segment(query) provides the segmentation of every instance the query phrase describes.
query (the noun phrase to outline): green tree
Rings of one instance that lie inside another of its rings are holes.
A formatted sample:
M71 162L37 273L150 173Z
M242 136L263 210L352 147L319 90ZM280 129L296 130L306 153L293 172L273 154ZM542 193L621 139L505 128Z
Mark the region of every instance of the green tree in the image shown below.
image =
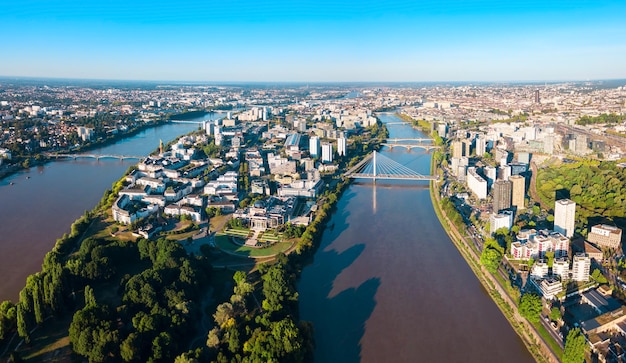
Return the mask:
M608 281L604 275L602 274L600 270L596 268L592 273L592 275L591 275L594 280L600 284L604 284L608 283Z
M16 306L9 301L5 301L0 304L0 340L5 339L8 335L8 333L16 328L16 314L17 316Z
M501 246L493 239L489 238L485 242L481 255L480 260L481 263L489 272L494 273L496 272L501 262L504 252Z
M562 317L560 309L559 309L556 307L552 307L552 308L550 311L549 318L553 321L559 321Z
M562 358L562 363L580 363L584 362L586 342L584 335L581 332L579 328L575 328L570 330L566 338L565 343L564 352Z
M26 310L21 302L17 304L17 314L16 319L18 334L21 337L28 343L30 342L30 335L29 322L30 318L29 314Z
M521 297L519 305L519 313L525 318L531 322L539 322L540 318L540 314L542 309L542 303L541 298L539 295L532 293L526 293Z
M134 332L133 332L121 343L120 348L120 354L122 359L126 362L138 362L142 361L142 340L140 335Z
M547 261L547 263L548 267L552 267L553 265L555 255L554 251L547 251L544 256Z

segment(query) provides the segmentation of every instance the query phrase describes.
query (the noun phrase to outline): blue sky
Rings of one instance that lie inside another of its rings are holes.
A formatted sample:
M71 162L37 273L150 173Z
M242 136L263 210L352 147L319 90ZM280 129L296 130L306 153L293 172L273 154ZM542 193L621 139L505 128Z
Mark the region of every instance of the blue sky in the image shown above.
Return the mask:
M0 25L2 29L0 61L0 76L200 81L295 81L314 82L355 81L533 81L626 78L626 0L515 1L469 0L465 1L441 0L334 1L320 0L262 1L229 0L179 1L88 0L62 1L26 0L14 1L0 0Z

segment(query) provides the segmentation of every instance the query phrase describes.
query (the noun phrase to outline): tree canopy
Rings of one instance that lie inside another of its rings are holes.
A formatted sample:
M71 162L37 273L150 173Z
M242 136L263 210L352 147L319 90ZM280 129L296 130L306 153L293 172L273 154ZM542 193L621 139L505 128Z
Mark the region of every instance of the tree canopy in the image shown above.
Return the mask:
M564 352L562 358L562 363L581 363L584 361L586 342L584 335L581 332L579 328L575 328L570 330L566 338L565 343Z
M542 308L542 303L541 298L539 295L532 293L526 293L521 297L519 305L519 313L525 318L531 322L538 322L540 319L540 315Z

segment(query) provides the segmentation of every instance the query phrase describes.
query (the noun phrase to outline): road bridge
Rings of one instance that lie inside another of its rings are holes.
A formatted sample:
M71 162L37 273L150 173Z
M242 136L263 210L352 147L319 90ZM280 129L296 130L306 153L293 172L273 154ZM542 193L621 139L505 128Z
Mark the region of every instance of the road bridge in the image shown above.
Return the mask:
M88 154L84 153L76 154L64 154L48 153L47 156L51 158L59 159L60 158L71 159L75 160L79 158L90 158L98 160L108 158L113 159L117 159L121 160L130 159L141 160L145 158L145 156L126 155L112 154Z

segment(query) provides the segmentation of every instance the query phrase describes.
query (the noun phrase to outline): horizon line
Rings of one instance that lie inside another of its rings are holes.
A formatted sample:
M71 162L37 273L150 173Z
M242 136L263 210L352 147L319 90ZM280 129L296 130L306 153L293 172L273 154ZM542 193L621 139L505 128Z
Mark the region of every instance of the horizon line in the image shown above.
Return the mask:
M516 84L555 83L599 82L606 81L626 81L626 78L619 78L577 79L557 79L535 80L440 80L420 81L416 80L398 81L347 81L343 80L331 81L282 80L278 81L265 80L261 81L233 80L229 81L203 80L171 80L108 78L88 78L66 77L42 76L30 76L0 75L0 80L12 79L17 80L36 80L67 81L128 82L163 83L192 84L198 85L203 84L220 85L243 84L314 84L316 85L323 84L415 84L466 83L464 84L480 83L503 84L512 83Z

